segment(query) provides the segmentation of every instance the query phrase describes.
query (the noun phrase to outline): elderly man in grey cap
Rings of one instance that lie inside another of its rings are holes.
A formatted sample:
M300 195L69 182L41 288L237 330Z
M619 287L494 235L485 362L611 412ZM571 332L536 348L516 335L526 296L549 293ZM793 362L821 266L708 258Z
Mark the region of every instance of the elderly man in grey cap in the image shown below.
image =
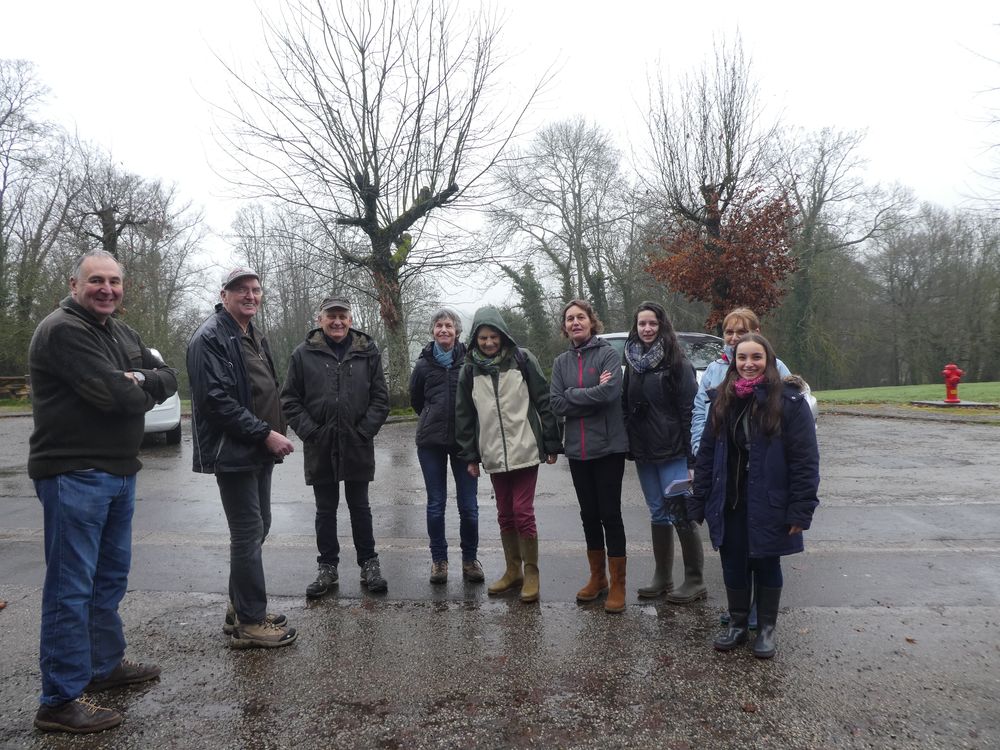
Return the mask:
M296 638L296 630L288 626L285 616L266 613L267 599L261 548L271 524L270 495L273 465L293 451L279 403L277 378L267 341L252 321L259 309L263 293L257 272L246 268L236 268L224 275L216 312L199 327L188 345L187 362L191 393L194 472L215 474L230 531L231 540L229 588L230 602L224 625L234 648L275 647L290 645Z
M339 503L339 482L343 482L350 517L357 562L361 569L361 584L371 592L381 592L387 589L375 548L372 519L368 496L369 483L374 479L374 439L389 414L388 393L379 349L370 336L354 328L350 301L342 297L327 297L321 304L317 320L319 324L293 352L281 398L282 406L289 423L304 443L305 482L313 488L317 508L315 524L319 554L317 579L306 588L307 598L320 598L338 583L339 545L337 533L337 511Z

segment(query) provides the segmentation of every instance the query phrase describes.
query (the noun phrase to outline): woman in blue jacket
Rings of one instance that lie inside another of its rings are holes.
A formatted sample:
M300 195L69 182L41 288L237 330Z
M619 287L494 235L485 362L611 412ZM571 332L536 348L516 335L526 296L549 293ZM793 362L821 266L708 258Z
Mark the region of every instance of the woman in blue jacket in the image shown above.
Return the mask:
M720 553L730 615L729 627L714 640L716 650L730 651L748 640L748 618L751 599L751 573L756 579L759 629L752 650L758 658L771 658L776 652L775 627L783 582L779 557L803 551L803 530L808 529L818 502L819 459L814 420L798 386L781 380L771 344L760 335L749 333L736 343L733 359L721 385L709 392L710 409L696 463L693 495L687 507L691 521L708 521L712 544Z
M431 328L432 341L422 350L412 371L409 386L410 402L419 419L415 437L418 457L425 483L427 498L426 520L432 559L430 582L434 584L446 584L448 573L448 545L445 534L445 510L447 498L447 474L449 466L455 483L460 523L459 527L462 556L462 576L465 581L478 583L484 581L484 573L477 557L479 536L478 527L477 479L468 473L466 464L459 459L455 428L456 392L460 371L466 355L466 346L458 340L462 330L461 319L457 312L448 308L441 308L432 315Z

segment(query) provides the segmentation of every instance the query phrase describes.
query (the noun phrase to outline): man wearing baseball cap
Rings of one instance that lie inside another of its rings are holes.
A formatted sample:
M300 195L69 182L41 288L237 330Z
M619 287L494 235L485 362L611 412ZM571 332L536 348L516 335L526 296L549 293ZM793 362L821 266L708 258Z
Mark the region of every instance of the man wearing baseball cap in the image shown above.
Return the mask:
M193 471L215 474L231 535L229 591L230 603L223 630L232 636L231 645L235 648L274 647L290 645L296 638L296 630L287 625L286 616L266 613L267 599L261 548L271 524L270 495L273 466L292 451L278 397L278 383L267 341L252 321L259 309L263 294L257 272L241 266L223 275L220 303L216 305L215 313L203 323L190 340L186 357L192 398Z
M292 353L281 399L284 412L291 426L304 442L305 483L312 486L316 502L316 528L318 555L318 578L306 587L307 598L320 598L338 583L339 545L337 527L340 481L344 484L361 584L370 592L384 592L387 588L376 552L368 494L369 484L375 477L374 439L389 414L389 399L379 349L370 336L354 328L350 300L332 295L321 302L317 320L318 325Z

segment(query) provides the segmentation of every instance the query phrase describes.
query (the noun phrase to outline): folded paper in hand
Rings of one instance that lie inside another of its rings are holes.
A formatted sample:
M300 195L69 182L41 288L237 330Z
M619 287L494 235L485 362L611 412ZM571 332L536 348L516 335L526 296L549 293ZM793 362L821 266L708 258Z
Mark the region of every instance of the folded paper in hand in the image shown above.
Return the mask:
M688 479L684 479L682 480L675 480L670 483L664 491L664 496L668 496L687 493L691 492L692 488L692 482Z

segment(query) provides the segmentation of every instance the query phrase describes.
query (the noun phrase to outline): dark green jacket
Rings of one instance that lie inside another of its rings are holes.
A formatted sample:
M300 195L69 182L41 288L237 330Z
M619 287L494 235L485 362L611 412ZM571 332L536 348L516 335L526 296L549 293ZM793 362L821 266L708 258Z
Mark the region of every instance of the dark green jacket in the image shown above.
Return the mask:
M152 354L132 328L112 316L102 325L72 298L68 297L38 325L31 340L29 358L34 429L29 442L28 474L33 480L79 470L94 469L121 476L134 475L143 466L137 457L144 432L144 414L176 392L176 372ZM127 371L140 371L145 377L145 382L139 386L123 375Z
M290 425L304 443L305 480L308 485L347 481L373 481L375 465L373 441L389 414L389 401L380 352L374 341L365 333L350 328L351 341L343 360L339 360L327 342L321 328L315 328L293 352L281 396L282 409Z

